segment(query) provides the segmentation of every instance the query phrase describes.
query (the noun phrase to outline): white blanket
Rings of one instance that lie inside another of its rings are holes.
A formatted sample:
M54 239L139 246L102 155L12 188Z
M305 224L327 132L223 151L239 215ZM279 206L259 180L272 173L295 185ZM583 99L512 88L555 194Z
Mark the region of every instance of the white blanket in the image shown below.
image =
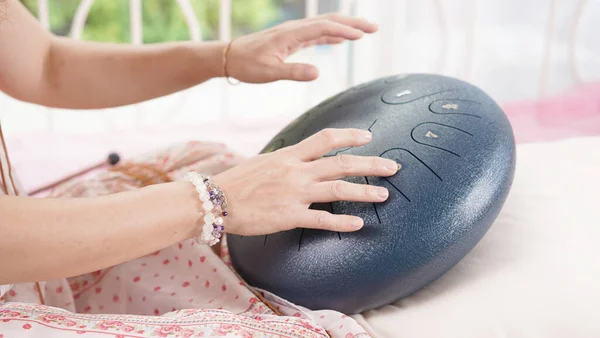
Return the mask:
M459 338L529 337L552 338L600 337L600 136L518 146L515 180L507 201L497 220L479 244L454 268L438 280L419 292L392 305L355 316L375 337L425 338L430 337Z

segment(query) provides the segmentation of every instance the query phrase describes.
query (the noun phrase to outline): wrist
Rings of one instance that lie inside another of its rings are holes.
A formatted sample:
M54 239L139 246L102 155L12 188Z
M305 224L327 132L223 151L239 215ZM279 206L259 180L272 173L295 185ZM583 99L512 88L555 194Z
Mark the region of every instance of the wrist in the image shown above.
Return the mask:
M205 214L201 206L201 202L198 198L198 194L196 191L194 186L188 182L182 181L178 181L176 182L168 183L171 194L170 198L176 200L179 206L177 216L180 218L177 223L180 228L178 232L182 234L181 241L200 236L202 232L203 219ZM166 198L170 197L164 196Z
M211 42L195 43L196 49L196 56L197 58L193 64L197 64L204 65L208 74L210 74L210 78L216 78L225 77L224 54L228 46L228 42L218 41L209 41Z
M223 64L224 76L230 84L234 85L239 84L239 80L236 82L232 81L232 69L233 63L231 59L232 54L233 42L235 41L231 40L233 41L228 42L223 51Z
M191 52L191 59L186 66L190 66L197 71L192 74L201 74L209 78L217 78L225 76L225 70L223 66L223 54L227 46L227 42L219 41L209 41L207 42L187 42L186 44Z
M228 214L227 209L228 205L227 198L219 186L215 185L208 176L204 176L192 171L184 175L184 179L192 184L198 195L204 214L202 221L202 232L200 237L195 239L199 243L203 243L212 246L218 243L224 231L224 219Z

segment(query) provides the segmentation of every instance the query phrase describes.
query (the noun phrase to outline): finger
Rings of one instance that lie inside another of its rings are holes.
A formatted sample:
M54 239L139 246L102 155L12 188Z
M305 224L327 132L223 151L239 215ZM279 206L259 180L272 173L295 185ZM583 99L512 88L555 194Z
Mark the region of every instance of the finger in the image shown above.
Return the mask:
M302 81L310 81L314 80L318 78L319 72L315 66L307 64L295 63L283 63L277 68L275 77L279 79L285 80Z
M333 37L324 37L317 40L316 40L315 44L318 45L335 44L339 44L345 41L343 38Z
M323 37L333 37L342 38L348 40L355 40L359 39L363 36L363 32L361 30L335 22L327 20L320 20L316 21L310 21L300 25L295 26L290 33L296 39L301 42L305 42L319 39Z
M366 33L375 33L378 29L378 25L370 22L365 19L351 16L344 15L337 13L329 13L311 18L315 20L320 20L324 19L343 24L360 30Z
M332 214L325 211L309 210L303 214L306 215L297 224L298 227L326 230L340 232L349 232L358 230L363 226L364 222L362 218L348 215L340 215Z
M372 134L368 131L357 129L338 129L328 128L320 131L297 144L287 148L293 155L302 160L307 161L311 161L319 158L325 155L335 149L339 149L347 147L355 147L364 145L370 142L372 138Z
M396 174L400 167L395 161L385 158L372 156L372 157L348 155L347 153L320 159L311 163L311 168L310 173L319 181L333 180L353 176L372 176L387 177Z
M316 45L332 45L339 44L345 41L347 41L346 40L342 38L330 37L323 37L316 40L307 41L302 44L301 48L304 48Z
M324 182L315 184L307 197L310 203L319 203L341 201L364 202L384 202L389 197L389 192L386 188L372 185L352 183L340 180Z

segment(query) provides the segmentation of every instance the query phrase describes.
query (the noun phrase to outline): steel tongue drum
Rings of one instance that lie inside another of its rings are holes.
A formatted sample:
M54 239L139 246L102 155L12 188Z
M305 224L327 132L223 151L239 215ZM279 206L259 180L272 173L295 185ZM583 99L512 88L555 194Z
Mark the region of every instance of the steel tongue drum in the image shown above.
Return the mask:
M241 277L253 286L271 292L292 302L311 309L332 309L348 314L358 313L392 303L421 289L445 273L463 258L480 240L495 220L504 203L512 183L515 165L515 141L510 123L501 108L482 90L464 81L444 76L424 74L411 74L386 77L356 86L331 97L305 113L282 130L262 151L269 152L294 144L325 128L358 128L371 131L374 139L366 146L335 150L326 156L345 154L387 157L403 165L396 175L387 178L369 177L348 177L347 181L386 187L391 194L385 203L338 202L315 204L310 208L359 216L365 220L365 226L357 232L345 233L307 229L296 229L266 236L247 237L232 235L227 236L232 264Z

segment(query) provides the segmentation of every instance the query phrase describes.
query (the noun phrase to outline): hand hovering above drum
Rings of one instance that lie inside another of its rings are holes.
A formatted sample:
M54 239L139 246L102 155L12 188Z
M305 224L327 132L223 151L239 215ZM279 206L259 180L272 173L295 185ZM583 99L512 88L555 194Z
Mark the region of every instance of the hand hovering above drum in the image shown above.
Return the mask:
M311 203L341 201L370 202L384 202L388 196L388 189L381 187L351 183L339 179L352 176L371 176L388 177L397 173L400 167L395 161L378 157L368 157L348 155L341 155L322 158L328 153L336 149L361 146L371 142L372 136L370 132L357 129L325 129L297 144L266 154L262 154L212 178L226 192L229 203L229 215L227 219L227 232L242 235L255 235L268 234L300 227L345 232L358 230L364 225L363 220L359 217L347 215L335 215L325 211L308 209Z
M377 31L377 25L363 19L332 13L298 20L292 20L265 30L235 39L231 44L227 56L226 74L243 82L252 83L265 83L280 80L307 81L315 80L318 76L318 70L314 65L301 63L285 63L287 58L299 50L313 45L338 44L348 40L359 40L365 33L370 34Z

